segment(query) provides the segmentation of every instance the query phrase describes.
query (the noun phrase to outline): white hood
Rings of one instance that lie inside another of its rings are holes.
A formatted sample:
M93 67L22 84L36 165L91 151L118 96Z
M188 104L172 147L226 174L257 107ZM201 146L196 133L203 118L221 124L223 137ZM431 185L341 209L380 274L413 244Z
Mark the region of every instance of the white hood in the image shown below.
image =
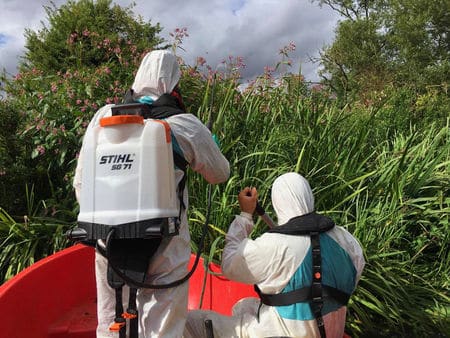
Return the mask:
M272 195L271 193L273 207L277 215L279 225L285 224L290 219L294 217L303 215L314 211L314 197L308 181L302 176L297 173L291 172L279 176L274 182L272 188Z
M170 52L165 50L155 50L147 54L142 61L136 75L132 87L135 99L145 96L149 96L154 100L158 99L163 93L170 93L179 81L181 74L176 56Z

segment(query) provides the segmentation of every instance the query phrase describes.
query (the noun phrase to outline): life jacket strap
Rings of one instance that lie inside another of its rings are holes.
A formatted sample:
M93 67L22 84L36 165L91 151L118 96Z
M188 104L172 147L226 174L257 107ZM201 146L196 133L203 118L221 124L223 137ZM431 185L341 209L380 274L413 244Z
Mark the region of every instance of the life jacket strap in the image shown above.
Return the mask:
M263 304L270 306L283 306L290 305L298 303L310 302L312 301L311 290L310 286L284 293L274 294L266 294L261 292L257 285L254 285L255 292L257 293ZM333 299L342 305L346 305L350 299L350 295L335 288L326 285L322 285L322 296L324 300L329 299Z
M322 311L324 303L323 301L323 297L321 269L321 258L320 237L320 233L317 231L315 231L310 233L312 252L313 276L312 284L311 289L311 294L312 300L310 304L311 309L316 319L321 338L326 338L326 335L324 323L322 315Z

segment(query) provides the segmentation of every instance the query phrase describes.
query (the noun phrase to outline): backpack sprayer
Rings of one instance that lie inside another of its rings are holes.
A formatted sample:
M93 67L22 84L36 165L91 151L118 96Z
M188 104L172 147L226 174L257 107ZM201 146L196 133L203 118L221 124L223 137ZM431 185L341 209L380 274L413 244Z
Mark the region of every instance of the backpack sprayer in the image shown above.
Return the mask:
M140 115L121 115L126 109L119 110L112 106L112 116L101 118L99 125L87 130L84 142L82 186L78 219L79 229L76 236L83 235L83 229L87 240L106 239L113 231L115 238L123 239L165 237L178 234L179 216L179 208L177 201L170 128L164 120L146 120ZM139 109L137 105L133 105L132 109Z

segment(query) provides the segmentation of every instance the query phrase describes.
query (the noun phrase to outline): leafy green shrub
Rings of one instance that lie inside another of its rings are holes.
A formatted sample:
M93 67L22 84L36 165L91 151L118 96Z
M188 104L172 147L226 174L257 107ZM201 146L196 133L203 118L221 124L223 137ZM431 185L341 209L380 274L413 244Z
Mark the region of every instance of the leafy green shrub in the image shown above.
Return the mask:
M28 162L25 155L26 149L30 147L30 140L21 140L18 134L21 123L18 111L16 105L12 104L8 104L4 101L0 101L0 205L7 210L16 210L20 213L25 212L25 199L23 198L25 190L25 186L24 182L28 182L32 181L32 176L28 169ZM14 192L20 192L18 195Z

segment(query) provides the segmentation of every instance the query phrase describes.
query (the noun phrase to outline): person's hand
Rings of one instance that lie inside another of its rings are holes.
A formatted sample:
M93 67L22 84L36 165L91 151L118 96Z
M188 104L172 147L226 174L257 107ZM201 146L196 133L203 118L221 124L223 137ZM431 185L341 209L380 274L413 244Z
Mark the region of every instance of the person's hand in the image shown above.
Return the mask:
M239 193L238 197L238 201L240 206L241 211L246 212L252 215L255 211L258 197L257 190L255 187L249 188L251 187L246 187Z

